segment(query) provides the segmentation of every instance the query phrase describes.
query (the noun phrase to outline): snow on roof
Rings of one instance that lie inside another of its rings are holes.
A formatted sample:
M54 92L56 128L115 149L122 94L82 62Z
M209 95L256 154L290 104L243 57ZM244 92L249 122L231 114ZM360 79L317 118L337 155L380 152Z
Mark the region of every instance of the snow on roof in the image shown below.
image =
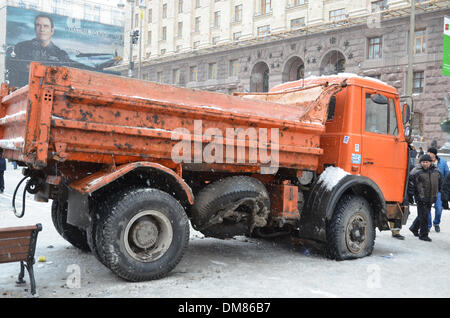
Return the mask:
M379 84L391 86L388 84L378 79L370 77L364 76L359 75L354 73L339 73L337 74L328 75L314 76L314 75L306 77L306 78L295 81L293 82L299 82L321 80L319 79L327 80L331 78L342 79L354 78L358 78L372 81ZM271 89L271 91L277 90L277 88L285 86L288 83L283 83L278 85Z
M386 85L388 84L378 79L366 76L362 76L354 73L339 73L337 74L330 75L314 76L310 76L304 79L307 80L312 80L316 79L334 77L346 79L344 78L360 78L368 80L382 84Z

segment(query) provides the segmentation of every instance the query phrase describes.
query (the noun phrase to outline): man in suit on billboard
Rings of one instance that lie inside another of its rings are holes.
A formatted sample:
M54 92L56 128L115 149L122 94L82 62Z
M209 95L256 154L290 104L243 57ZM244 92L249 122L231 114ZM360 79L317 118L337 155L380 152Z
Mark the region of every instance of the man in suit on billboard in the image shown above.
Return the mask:
M51 40L55 30L52 18L48 15L40 14L35 17L34 24L35 38L31 40L21 42L15 45L14 51L10 53L11 57L8 64L8 79L11 86L16 86L20 87L26 85L28 82L29 65L31 61L38 61L48 65L54 65L77 66L74 64L79 64L70 59L68 53L56 46Z

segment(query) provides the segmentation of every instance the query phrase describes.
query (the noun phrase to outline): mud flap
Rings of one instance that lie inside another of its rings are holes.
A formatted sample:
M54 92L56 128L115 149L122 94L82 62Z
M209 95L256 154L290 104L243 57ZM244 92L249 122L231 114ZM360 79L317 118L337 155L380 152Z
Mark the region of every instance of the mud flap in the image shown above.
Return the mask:
M87 194L83 194L79 192L68 187L68 202L67 223L82 229L86 230L90 224L89 207L89 197Z

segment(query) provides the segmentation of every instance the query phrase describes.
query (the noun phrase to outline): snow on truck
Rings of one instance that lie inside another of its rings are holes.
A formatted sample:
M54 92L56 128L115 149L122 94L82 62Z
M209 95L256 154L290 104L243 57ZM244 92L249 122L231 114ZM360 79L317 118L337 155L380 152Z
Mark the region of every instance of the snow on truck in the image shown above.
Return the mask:
M64 67L54 67L31 63L28 86L16 89L2 83L0 99L0 144L6 158L24 167L25 189L39 201L53 200L51 212L54 225L63 238L80 249L92 251L98 260L122 278L132 281L156 279L168 274L180 261L188 245L190 226L209 237L228 238L239 235L266 237L287 233L324 243L327 258L342 260L363 257L372 254L377 229L390 230L389 221L397 227L405 223L409 213L405 198L408 173L408 147L411 113L409 104L401 105L396 89L379 81L347 74L306 79L282 84L265 93L237 93L233 96L184 88ZM25 212L15 212L20 218Z

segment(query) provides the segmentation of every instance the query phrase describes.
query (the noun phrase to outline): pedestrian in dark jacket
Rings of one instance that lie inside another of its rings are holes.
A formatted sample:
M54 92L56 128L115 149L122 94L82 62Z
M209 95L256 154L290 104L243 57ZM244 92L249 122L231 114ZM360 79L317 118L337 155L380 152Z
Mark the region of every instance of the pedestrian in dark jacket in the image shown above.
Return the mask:
M432 164L436 166L439 170L441 174L443 181L447 175L450 171L447 164L446 160L438 156L437 155L437 148L431 146L426 153L430 156L432 160ZM432 214L430 209L428 228L431 229L432 225L434 226L436 232L440 232L440 226L442 211L442 206L441 193L439 192L435 203L434 204L434 219L432 218Z
M432 160L428 154L424 154L419 160L420 166L414 168L411 172L408 184L408 195L410 203L414 203L414 199L417 204L417 216L409 230L421 240L432 242L428 235L429 230L428 227L428 221L429 213L432 204L436 201L437 195L440 190L442 183L442 179L441 174L435 166L431 164Z
M449 202L447 201L450 201L450 172L445 178L443 184L441 188L441 195L442 205L443 209L449 210Z
M0 149L0 193L3 193L4 191L4 172L6 169L6 161L3 157L3 149Z

